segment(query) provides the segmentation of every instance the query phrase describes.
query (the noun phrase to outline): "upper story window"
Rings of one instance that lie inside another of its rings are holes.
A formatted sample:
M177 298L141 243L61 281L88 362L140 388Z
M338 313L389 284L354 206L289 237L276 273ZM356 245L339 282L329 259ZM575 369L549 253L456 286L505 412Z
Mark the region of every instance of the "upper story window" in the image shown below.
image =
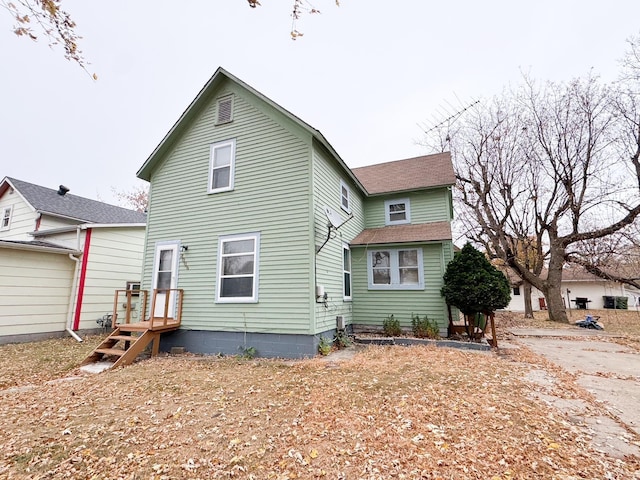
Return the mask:
M248 233L250 234L226 236L220 237L218 249L217 284L216 301L222 303L253 303L258 301L258 270L260 237L260 233Z
M232 122L233 118L233 95L228 95L223 97L218 98L216 104L216 125Z
M343 244L343 300L351 300L352 298L351 268L351 254L349 246L347 244Z
M235 149L236 143L234 139L224 141L215 143L211 145L210 158L210 167L208 193L214 193L233 190L234 184L235 162Z
M406 224L411 222L410 214L410 201L407 197L402 199L386 200L385 203L385 224L387 225Z
M2 216L0 219L0 230L9 230L11 221L12 211L13 206L7 206L9 207L4 207L2 211Z
M367 259L368 267L368 289L384 289L413 290L424 289L424 279L422 255L422 249L387 249L369 251Z
M345 182L341 180L340 183L340 190L341 208L348 213L352 212L351 211L350 198L350 190L348 186Z
M520 295L520 287L518 286L514 286L513 289L513 295L516 296Z

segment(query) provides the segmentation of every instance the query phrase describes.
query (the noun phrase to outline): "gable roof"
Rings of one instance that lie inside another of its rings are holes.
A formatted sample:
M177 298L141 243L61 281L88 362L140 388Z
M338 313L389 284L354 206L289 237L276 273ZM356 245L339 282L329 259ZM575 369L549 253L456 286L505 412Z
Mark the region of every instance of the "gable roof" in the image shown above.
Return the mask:
M151 173L174 143L188 127L189 123L197 116L203 106L208 102L218 86L226 79L230 80L243 88L282 114L307 132L318 142L327 149L357 186L365 193L365 189L357 178L319 130L312 127L301 119L221 67L219 67L182 114L176 122L140 168L136 174L139 178L150 181Z
M413 190L429 189L435 187L449 186L455 184L455 177L450 152L440 153L362 167L354 168L353 172L370 195L401 192Z
M452 239L451 226L449 221L442 221L422 224L406 225L397 225L366 229L357 235L349 244L353 246L376 244L405 243L432 242Z
M6 176L0 185L0 197L10 188L14 188L33 209L42 213L89 223L114 224L146 223L146 214L139 212L70 194L61 195L55 190Z

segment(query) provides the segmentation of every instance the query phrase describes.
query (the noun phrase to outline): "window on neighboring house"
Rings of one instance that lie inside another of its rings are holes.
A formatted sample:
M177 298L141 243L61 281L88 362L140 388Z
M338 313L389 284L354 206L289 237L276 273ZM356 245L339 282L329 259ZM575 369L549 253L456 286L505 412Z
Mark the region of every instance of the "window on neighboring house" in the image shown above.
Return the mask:
M520 295L520 288L519 286L515 286L514 288L513 286L513 295L516 296Z
M228 95L217 99L216 106L216 124L222 124L231 122L233 119L233 95Z
M422 249L388 249L386 250L376 250L370 251L367 258L368 266L368 283L369 289L402 289L411 290L424 288L424 279L422 255Z
M141 287L141 283L137 281L127 281L126 284L126 290L129 291L129 289L132 293L130 294L133 296L139 296Z
M348 213L352 212L351 211L350 206L350 189L344 181L341 181L340 184L341 206L342 209Z
M12 206L8 206L10 207L4 207L2 211L2 216L0 222L0 230L9 230L11 221L12 210Z
M351 255L349 246L347 244L343 244L343 300L351 300L352 298L351 268Z
M407 198L391 200L385 201L385 225L404 224L410 223L410 200Z
M258 302L258 264L260 237L260 233L249 233L249 234L220 237L218 249L217 284L216 301L234 303Z
M214 193L232 190L234 185L235 161L235 148L236 144L235 139L215 143L211 145L210 164L209 193Z

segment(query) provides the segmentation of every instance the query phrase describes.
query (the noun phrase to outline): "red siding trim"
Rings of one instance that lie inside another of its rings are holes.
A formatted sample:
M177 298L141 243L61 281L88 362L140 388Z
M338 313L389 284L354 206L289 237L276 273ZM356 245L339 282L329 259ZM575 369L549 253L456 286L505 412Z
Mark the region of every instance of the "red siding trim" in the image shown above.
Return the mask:
M78 288L75 312L73 326L73 330L78 330L80 321L81 310L85 285L87 267L88 261L92 229L88 228L86 231L80 276Z

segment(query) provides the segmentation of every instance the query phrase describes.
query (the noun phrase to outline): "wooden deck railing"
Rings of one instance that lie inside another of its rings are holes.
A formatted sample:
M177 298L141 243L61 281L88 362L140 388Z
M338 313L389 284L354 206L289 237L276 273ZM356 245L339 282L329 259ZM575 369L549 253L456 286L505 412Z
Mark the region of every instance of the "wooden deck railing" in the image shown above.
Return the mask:
M157 330L165 330L169 328L177 328L181 323L181 319L183 300L183 289L154 289L150 309L149 319L146 312L149 293L147 290L116 290L115 294L112 318L112 328L117 328L118 326L135 324L139 325L140 329ZM156 306L159 294L164 294L164 300L159 307L162 307L162 315L158 316ZM119 318L120 304L124 310L122 316L125 318ZM171 312L174 300L175 302L175 311ZM136 311L140 312L135 315Z

